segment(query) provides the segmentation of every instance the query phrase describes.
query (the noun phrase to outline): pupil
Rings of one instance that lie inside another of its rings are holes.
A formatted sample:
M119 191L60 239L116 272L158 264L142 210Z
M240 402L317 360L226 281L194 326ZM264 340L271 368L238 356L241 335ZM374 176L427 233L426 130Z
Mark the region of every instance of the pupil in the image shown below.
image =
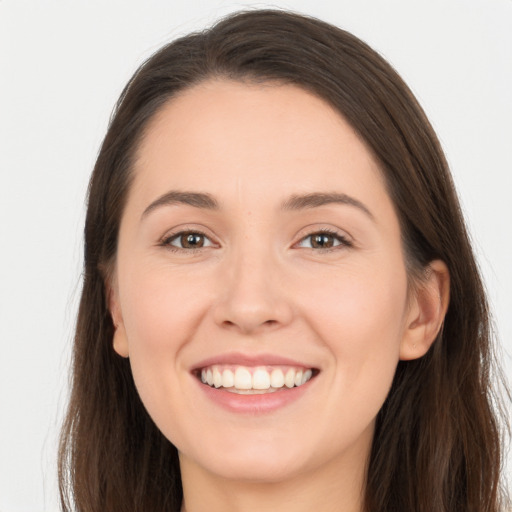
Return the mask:
M332 236L327 234L318 234L313 237L313 244L312 242L313 247L326 248L332 247L333 243Z

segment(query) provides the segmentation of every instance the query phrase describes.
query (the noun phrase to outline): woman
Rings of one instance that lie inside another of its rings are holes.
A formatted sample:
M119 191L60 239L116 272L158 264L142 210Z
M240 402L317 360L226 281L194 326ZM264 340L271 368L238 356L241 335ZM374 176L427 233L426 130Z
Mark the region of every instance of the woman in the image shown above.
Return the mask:
M100 511L221 510L454 511L500 511L500 443L489 373L492 360L486 300L444 156L430 124L408 88L385 61L354 36L315 19L278 11L256 11L232 15L205 32L184 37L161 49L139 69L122 94L91 177L85 235L85 276L75 341L73 390L61 444L60 472L63 508Z

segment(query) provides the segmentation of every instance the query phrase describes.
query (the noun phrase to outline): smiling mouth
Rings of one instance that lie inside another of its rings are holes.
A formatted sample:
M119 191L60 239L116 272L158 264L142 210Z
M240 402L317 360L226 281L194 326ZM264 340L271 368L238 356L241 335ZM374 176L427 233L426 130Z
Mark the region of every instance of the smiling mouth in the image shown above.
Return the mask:
M318 374L318 369L288 366L284 367L266 366L259 366L255 367L235 365L213 365L201 369L196 372L196 376L200 379L202 383L216 389L220 389L237 394L263 394L286 390L302 386Z

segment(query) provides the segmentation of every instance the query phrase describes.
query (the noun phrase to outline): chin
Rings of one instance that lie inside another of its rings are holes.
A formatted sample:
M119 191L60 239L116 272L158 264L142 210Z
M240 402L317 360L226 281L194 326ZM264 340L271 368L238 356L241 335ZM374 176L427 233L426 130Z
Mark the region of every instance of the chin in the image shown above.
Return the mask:
M305 470L297 459L290 461L277 460L275 456L262 461L260 457L249 458L248 456L238 455L235 457L227 457L220 461L199 461L207 471L219 477L227 480L251 483L262 483L269 484L282 482L291 479Z
M219 449L219 444L214 443L201 447L196 445L191 453L186 455L180 451L180 462L190 464L201 467L209 473L221 478L236 481L260 483L276 483L292 478L304 471L308 465L308 461L301 445L297 442L288 444L280 442L258 442L254 439L250 442L235 442L231 441L230 445Z

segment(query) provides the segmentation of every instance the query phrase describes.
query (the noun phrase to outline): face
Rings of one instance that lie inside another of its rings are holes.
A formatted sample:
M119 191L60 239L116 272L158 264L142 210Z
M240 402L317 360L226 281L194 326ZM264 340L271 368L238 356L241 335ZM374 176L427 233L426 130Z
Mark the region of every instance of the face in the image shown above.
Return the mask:
M407 343L412 320L406 273L398 220L375 159L344 119L321 99L291 85L252 85L218 80L200 84L171 100L152 121L140 147L134 169L134 179L122 219L111 296L111 309L117 328L113 346L119 354L129 357L139 395L158 427L179 450L181 464L227 478L274 481L332 466L364 464L371 442L375 418L389 390L398 361Z

